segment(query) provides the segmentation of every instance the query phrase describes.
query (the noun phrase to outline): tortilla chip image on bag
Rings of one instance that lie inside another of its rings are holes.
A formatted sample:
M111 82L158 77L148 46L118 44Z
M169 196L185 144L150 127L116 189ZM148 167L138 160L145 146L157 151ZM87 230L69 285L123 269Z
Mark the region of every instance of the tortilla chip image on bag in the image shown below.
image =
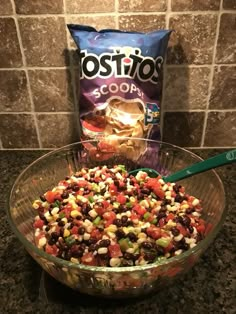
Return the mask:
M102 30L98 31L94 28L89 26L68 24L68 28L78 48L80 64L80 81L79 110L81 130L81 139L92 139L102 137L110 138L119 137L149 138L151 139L160 140L160 107L162 84L162 71L164 60L169 38L171 31L167 30L159 30L147 33L133 32L114 30Z

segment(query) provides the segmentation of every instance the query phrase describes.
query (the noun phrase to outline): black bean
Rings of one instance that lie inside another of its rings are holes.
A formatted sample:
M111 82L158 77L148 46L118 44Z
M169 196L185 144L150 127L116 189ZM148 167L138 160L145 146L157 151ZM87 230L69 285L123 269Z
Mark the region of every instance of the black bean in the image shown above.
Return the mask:
M144 255L144 259L149 262L153 262L154 260L157 256L154 252L145 252Z
M88 239L86 243L88 246L92 244L94 244L98 241L94 238L89 238L91 239Z
M62 199L67 199L69 197L69 193L67 191L63 191L63 193L61 195Z
M57 241L59 237L59 234L56 232L52 232L51 235L51 237Z
M124 223L126 223L128 220L128 216L124 215L121 217L121 222Z
M125 235L126 235L124 231L120 229L119 229L115 232L117 239L118 237L118 240L125 237Z
M71 223L69 227L68 228L68 229L72 229L75 225L74 223Z
M112 242L108 239L104 239L100 241L99 244L100 247L108 247L111 243Z
M45 229L46 233L47 232L51 229L50 228L48 225Z
M150 194L150 189L146 188L142 188L141 191L141 193L146 194L150 195L148 194Z
M162 201L162 205L167 205L171 204L172 201L169 199L165 199Z
M178 193L181 186L180 186L176 184L173 186L173 188L174 192Z
M166 217L166 213L162 212L159 212L158 216L157 217L158 221L159 220Z
M65 180L69 180L70 178L70 176L66 176L65 179Z
M128 260L134 260L134 254L127 252L126 251L123 255L124 258Z
M94 252L97 248L96 244L91 244L88 249L89 252Z
M68 218L68 222L73 222L74 220L74 218L70 217Z
M58 226L63 227L65 224L65 222L61 220L61 221L58 222Z
M51 238L48 240L48 244L51 246L55 244L56 242L57 241L53 238Z
M192 208L187 208L186 210L186 214L190 214L195 210Z
M133 260L129 259L130 260L124 259L123 258L122 265L123 266L133 266L134 264Z
M126 223L126 226L134 226L134 222L132 220L128 220Z
M99 257L104 260L109 260L110 258L109 254L107 253L103 254L99 254Z
M131 242L135 242L139 239L138 238L135 233L131 232L130 231L127 235L127 236L130 240Z
M118 209L120 213L127 211L127 209L125 205L120 205Z
M177 194L175 197L175 202L182 203L184 199L181 195Z
M89 208L85 207L83 207L82 210L81 210L84 215L87 215L90 210Z
M78 234L83 235L85 232L86 231L84 227L80 226L82 227L79 227L78 232Z
M159 213L163 212L161 213L163 213L167 211L167 208L166 207L161 205L161 207Z
M189 224L188 229L190 233L193 233L194 230L192 226L190 225Z
M173 227L171 230L171 231L173 235L174 236L178 236L180 232L176 227Z
M183 216L183 223L185 226L189 226L191 222L191 219L187 216Z
M139 200L143 200L144 198L144 194L140 193L137 195L137 199Z
M114 180L114 185L118 187L119 187L119 181L118 180Z
M122 226L122 222L121 219L116 218L115 220L114 218L113 224L117 226L117 227L121 227Z
M44 202L46 201L46 199L44 195L40 195L40 199Z
M56 221L57 222L61 221L61 218L57 218Z
M72 256L71 252L69 251L68 250L65 254L64 259L66 260L70 260Z
M158 255L164 255L165 252L163 247L162 247L158 245L156 245L156 250Z
M82 218L81 214L80 216L79 214L77 217L76 215L76 220L81 220Z
M145 241L143 242L142 242L141 246L146 249L150 249L153 248L153 244L151 242Z
M74 184L72 188L74 192L76 192L80 190L80 188L76 183L75 186Z
M176 221L174 222L177 222L181 224L184 224L183 219L181 216L177 216L174 220Z

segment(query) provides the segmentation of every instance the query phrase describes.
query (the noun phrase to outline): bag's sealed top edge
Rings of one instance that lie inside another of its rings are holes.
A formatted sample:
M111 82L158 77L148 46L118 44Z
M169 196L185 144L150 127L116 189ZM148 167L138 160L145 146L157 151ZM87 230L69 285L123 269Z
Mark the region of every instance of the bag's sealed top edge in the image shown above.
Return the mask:
M159 34L163 33L164 34L170 33L173 31L171 30L164 29L160 29L153 31L147 32L129 31L114 29L105 29L97 30L93 27L88 25L72 24L67 24L67 26L70 32L79 31L89 32L104 33L119 33L132 34L136 34L145 35L159 33Z

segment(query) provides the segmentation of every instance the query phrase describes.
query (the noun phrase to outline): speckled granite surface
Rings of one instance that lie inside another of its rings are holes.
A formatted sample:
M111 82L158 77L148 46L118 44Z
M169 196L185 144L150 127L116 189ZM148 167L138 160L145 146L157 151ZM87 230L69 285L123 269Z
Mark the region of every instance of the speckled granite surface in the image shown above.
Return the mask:
M236 313L236 257L235 253L236 237L236 164L223 167L217 170L223 180L226 189L228 214L222 230L208 250L204 254L198 263L189 273L177 281L170 287L166 288L162 291L144 299L140 299L121 301L106 301L76 294L68 289L61 286L46 276L43 277L48 284L48 296L47 300L43 292L39 289L42 282L42 273L40 268L28 254L14 235L7 222L5 211L7 204L7 195L16 177L27 165L45 152L33 151L1 151L0 156L0 171L1 175L0 186L1 193L0 204L1 219L0 238L0 313L54 313L113 314L124 313L186 314L222 313L231 314ZM196 150L195 152L205 158L215 154L220 151L213 150ZM55 297L55 293L50 296L53 291L61 292L60 298Z

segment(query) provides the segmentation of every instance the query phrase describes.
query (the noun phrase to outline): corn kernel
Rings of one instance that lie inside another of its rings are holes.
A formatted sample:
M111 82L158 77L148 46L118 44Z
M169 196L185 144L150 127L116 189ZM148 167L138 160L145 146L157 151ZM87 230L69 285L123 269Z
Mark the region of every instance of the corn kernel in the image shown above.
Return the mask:
M80 213L78 210L72 210L70 214L72 218L73 217L74 218L78 216Z
M68 237L70 235L70 231L67 229L65 229L63 235L64 237Z
M199 199L195 198L192 203L193 206L197 206L199 203L200 202Z
M99 253L97 254L105 254L109 251L108 250L106 247L102 247L100 248L99 248L97 252Z
M113 267L119 267L121 263L121 262L120 258L111 258L110 261L110 266Z
M106 232L111 232L115 233L117 230L117 226L113 224L110 225L106 228L105 229Z

